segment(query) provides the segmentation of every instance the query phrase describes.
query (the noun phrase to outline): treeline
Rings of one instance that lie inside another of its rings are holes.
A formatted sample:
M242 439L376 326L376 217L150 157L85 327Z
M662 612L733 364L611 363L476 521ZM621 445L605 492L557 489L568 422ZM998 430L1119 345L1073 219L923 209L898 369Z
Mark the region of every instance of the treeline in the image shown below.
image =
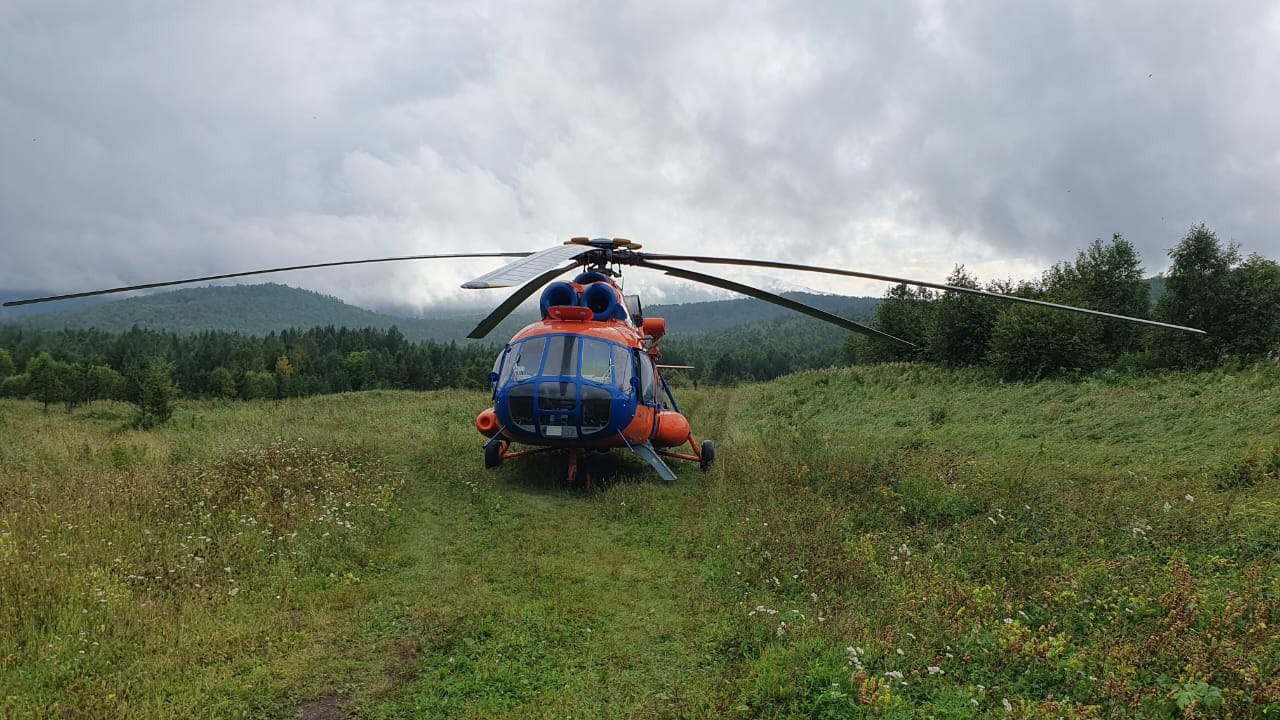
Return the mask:
M854 336L845 345L846 360L862 364L911 359L931 361L947 366L988 366L1004 380L1028 380L1064 374L1086 374L1105 368L1132 370L1164 368L1199 368L1275 357L1280 350L1280 264L1255 254L1243 258L1235 244L1222 244L1213 232L1201 225L1192 228L1169 253L1173 265L1164 277L1162 296L1152 305L1136 249L1118 234L1108 242L1095 241L1073 261L1055 264L1036 281L1019 283L995 282L983 286L960 266L946 283L1203 329L1207 335L1195 335L949 291L939 292L900 285L890 289L875 312L874 327L919 346L915 351Z
M715 331L692 334L674 333L662 341L662 364L691 365L695 368L668 374L669 380L677 385L684 380L719 385L741 382L766 381L797 371L828 367L842 363L842 349L849 332L828 323L798 315L753 323ZM842 311L830 310L861 322L871 322L869 314L857 306L848 306Z
M668 374L674 385L689 380L714 384L767 380L795 371L841 364L925 360L948 366L986 366L1004 380L1026 380L1112 368L1128 371L1172 367L1193 368L1252 361L1280 354L1280 264L1256 255L1244 256L1202 225L1192 228L1169 253L1173 262L1154 305L1135 247L1119 235L1093 243L1073 260L1054 265L1033 282L990 282L983 286L960 266L947 283L1205 329L1208 335L1193 335L958 293L899 286L890 289L868 318L860 306L842 313L919 346L911 351L806 318L773 320L691 335L674 334L665 340L663 363L696 365L696 370ZM119 334L90 330L40 331L0 326L0 397L31 397L47 404L79 405L106 397L138 403L140 424L163 421L170 396L265 399L379 388L424 389L485 386L497 346L408 340L398 329L316 327L255 337L213 330L192 335L135 328Z
M99 399L118 399L143 404L146 391L164 394L160 375L185 396L236 399L279 398L378 388L429 389L448 387L483 387L497 351L493 346L407 340L396 328L355 330L330 326L250 337L216 330L190 335L135 328L119 335L93 330L36 331L0 327L0 397L32 397L48 405L62 402L68 409Z

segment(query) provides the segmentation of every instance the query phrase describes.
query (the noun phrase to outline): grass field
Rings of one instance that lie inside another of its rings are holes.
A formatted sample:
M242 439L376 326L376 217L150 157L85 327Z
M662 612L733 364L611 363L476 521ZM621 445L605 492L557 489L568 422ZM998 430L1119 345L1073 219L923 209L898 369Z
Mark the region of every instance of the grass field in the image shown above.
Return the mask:
M102 403L69 415L28 402L0 401L0 717L550 718L663 717L1265 717L1280 713L1280 367L1273 365L1237 372L1011 386L915 365L805 373L767 384L681 393L697 434L719 441L720 463L707 476L686 465L676 485L661 485L643 464L626 458L596 469L596 489L561 488L555 463L514 464L486 473L472 419L488 403L481 392L374 392L273 403L183 403L170 424L149 433L128 429L129 407Z

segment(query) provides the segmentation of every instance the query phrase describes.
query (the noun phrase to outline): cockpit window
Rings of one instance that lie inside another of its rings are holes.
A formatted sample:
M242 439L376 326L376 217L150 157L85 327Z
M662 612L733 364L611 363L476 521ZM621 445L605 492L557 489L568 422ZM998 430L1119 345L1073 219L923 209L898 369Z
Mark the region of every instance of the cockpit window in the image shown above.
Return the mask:
M529 379L537 375L566 378L579 377L584 381L613 386L630 393L635 360L630 348L603 340L575 335L546 335L512 343L495 365L499 373L498 387L502 387Z
M630 349L619 345L612 345L611 350L614 373L614 385L628 393L632 392L630 383L634 373L633 369L634 357Z
M612 355L609 344L601 341L583 337L582 341L581 368L581 377L585 380L606 384L611 382Z
M550 337L547 343L547 352L545 361L541 375L558 376L573 376L577 374L577 340L576 336L560 335Z
M512 344L507 354L506 359L499 382L500 386L528 379L538 373L546 341L546 337L536 337L531 339Z

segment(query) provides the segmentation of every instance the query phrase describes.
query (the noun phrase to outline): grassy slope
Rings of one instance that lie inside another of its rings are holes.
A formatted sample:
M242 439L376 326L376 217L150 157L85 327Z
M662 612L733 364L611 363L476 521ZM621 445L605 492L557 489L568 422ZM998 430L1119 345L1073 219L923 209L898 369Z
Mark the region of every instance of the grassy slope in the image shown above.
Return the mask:
M1279 701L1278 572L1280 479L1266 474L1280 424L1276 369L1125 381L996 386L960 374L906 366L802 374L764 385L690 393L682 397L699 433L721 440L721 463L708 477L681 467L682 483L663 487L633 461L605 490L558 489L546 462L480 472L479 445L469 422L485 400L478 393L365 393L276 404L186 405L170 426L150 435L122 429L125 407L108 405L70 416L11 401L0 403L0 704L4 716L297 716L346 706L364 717L724 717L967 716L1023 717L1164 715L1163 699L1186 682L1185 696L1222 694L1226 713L1245 717ZM1254 470L1234 467L1253 452Z

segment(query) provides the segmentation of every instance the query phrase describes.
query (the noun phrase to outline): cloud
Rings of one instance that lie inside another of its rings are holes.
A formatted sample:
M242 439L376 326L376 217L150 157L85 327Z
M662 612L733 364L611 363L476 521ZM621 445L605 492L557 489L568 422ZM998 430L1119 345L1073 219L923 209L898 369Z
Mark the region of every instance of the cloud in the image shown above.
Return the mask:
M1261 1L1200 8L1132 2L904 2L883 5L683 2L422 4L405 2L244 2L205 4L9 2L0 18L0 286L66 290L315 261L434 252L535 249L581 234L631 237L654 249L813 262L939 280L958 262L986 277L1028 277L1096 238L1120 231L1140 248L1149 272L1164 269L1164 251L1200 220L1250 251L1280 256L1280 207L1269 197L1280 182L1280 139L1271 126L1280 106L1270 85L1280 69L1280 13ZM426 306L459 301L458 284L493 263L451 262L301 273L277 278L366 304ZM880 293L882 286L798 275L733 272L743 281L844 292ZM666 298L679 291L666 279L632 273L629 287Z

